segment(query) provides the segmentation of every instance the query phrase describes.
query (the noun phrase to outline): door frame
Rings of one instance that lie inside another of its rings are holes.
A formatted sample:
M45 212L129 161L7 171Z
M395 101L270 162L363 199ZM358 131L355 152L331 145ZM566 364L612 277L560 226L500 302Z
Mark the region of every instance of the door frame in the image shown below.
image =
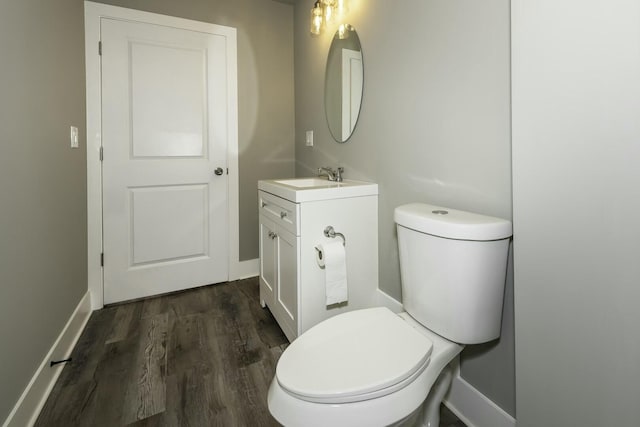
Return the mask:
M85 19L86 126L87 162L87 192L88 286L93 311L104 306L104 283L101 256L103 249L103 235L102 172L100 156L101 140L101 64L98 48L100 37L100 19L105 18L142 22L182 29L222 35L227 38L227 62L228 90L227 105L228 117L227 121L228 131L227 164L228 170L228 255L228 280L235 280L241 278L243 268L239 258L239 189L238 144L237 61L237 36L235 28L92 2L84 1Z

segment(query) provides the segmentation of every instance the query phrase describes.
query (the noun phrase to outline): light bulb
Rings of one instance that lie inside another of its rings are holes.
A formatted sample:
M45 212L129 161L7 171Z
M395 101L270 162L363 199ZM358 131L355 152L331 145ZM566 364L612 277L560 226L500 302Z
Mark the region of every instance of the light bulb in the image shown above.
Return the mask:
M333 12L334 16L338 17L339 18L344 18L348 11L348 1L346 0L334 0L334 8Z
M311 10L310 17L310 30L311 34L315 35L319 35L321 31L322 27L323 19L323 11L319 0L317 0L314 6Z
M335 1L333 0L323 0L324 14L324 19L327 24L329 24L333 22L335 18Z

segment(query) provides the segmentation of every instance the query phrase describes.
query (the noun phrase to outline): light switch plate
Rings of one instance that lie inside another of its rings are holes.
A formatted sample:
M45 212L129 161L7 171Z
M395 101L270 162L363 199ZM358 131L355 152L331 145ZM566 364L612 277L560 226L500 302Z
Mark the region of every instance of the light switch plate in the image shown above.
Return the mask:
M78 128L74 126L70 126L70 142L71 148L79 148L79 143Z
M310 147L314 145L313 142L313 134L314 134L313 130L308 130L310 131L306 131L306 146L310 146Z

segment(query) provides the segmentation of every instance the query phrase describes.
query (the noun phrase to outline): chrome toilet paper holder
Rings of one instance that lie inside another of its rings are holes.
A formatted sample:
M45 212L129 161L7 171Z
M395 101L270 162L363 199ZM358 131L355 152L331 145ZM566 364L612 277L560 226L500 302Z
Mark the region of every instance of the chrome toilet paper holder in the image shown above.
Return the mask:
M335 231L333 226L327 226L324 230L324 234L325 236L330 238L334 238L337 236L341 237L343 241L343 246L346 246L346 239L344 235L344 234Z

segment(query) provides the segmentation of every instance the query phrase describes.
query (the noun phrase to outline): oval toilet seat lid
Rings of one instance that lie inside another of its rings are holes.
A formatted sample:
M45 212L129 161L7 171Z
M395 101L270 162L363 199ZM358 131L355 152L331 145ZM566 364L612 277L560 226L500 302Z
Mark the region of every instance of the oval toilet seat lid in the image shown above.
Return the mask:
M276 378L283 389L301 399L326 403L341 403L377 397L390 393L402 387L394 387L422 372L429 361L433 346L431 341L387 308L380 307L349 312L328 319L315 326L296 339L283 353L276 368Z

